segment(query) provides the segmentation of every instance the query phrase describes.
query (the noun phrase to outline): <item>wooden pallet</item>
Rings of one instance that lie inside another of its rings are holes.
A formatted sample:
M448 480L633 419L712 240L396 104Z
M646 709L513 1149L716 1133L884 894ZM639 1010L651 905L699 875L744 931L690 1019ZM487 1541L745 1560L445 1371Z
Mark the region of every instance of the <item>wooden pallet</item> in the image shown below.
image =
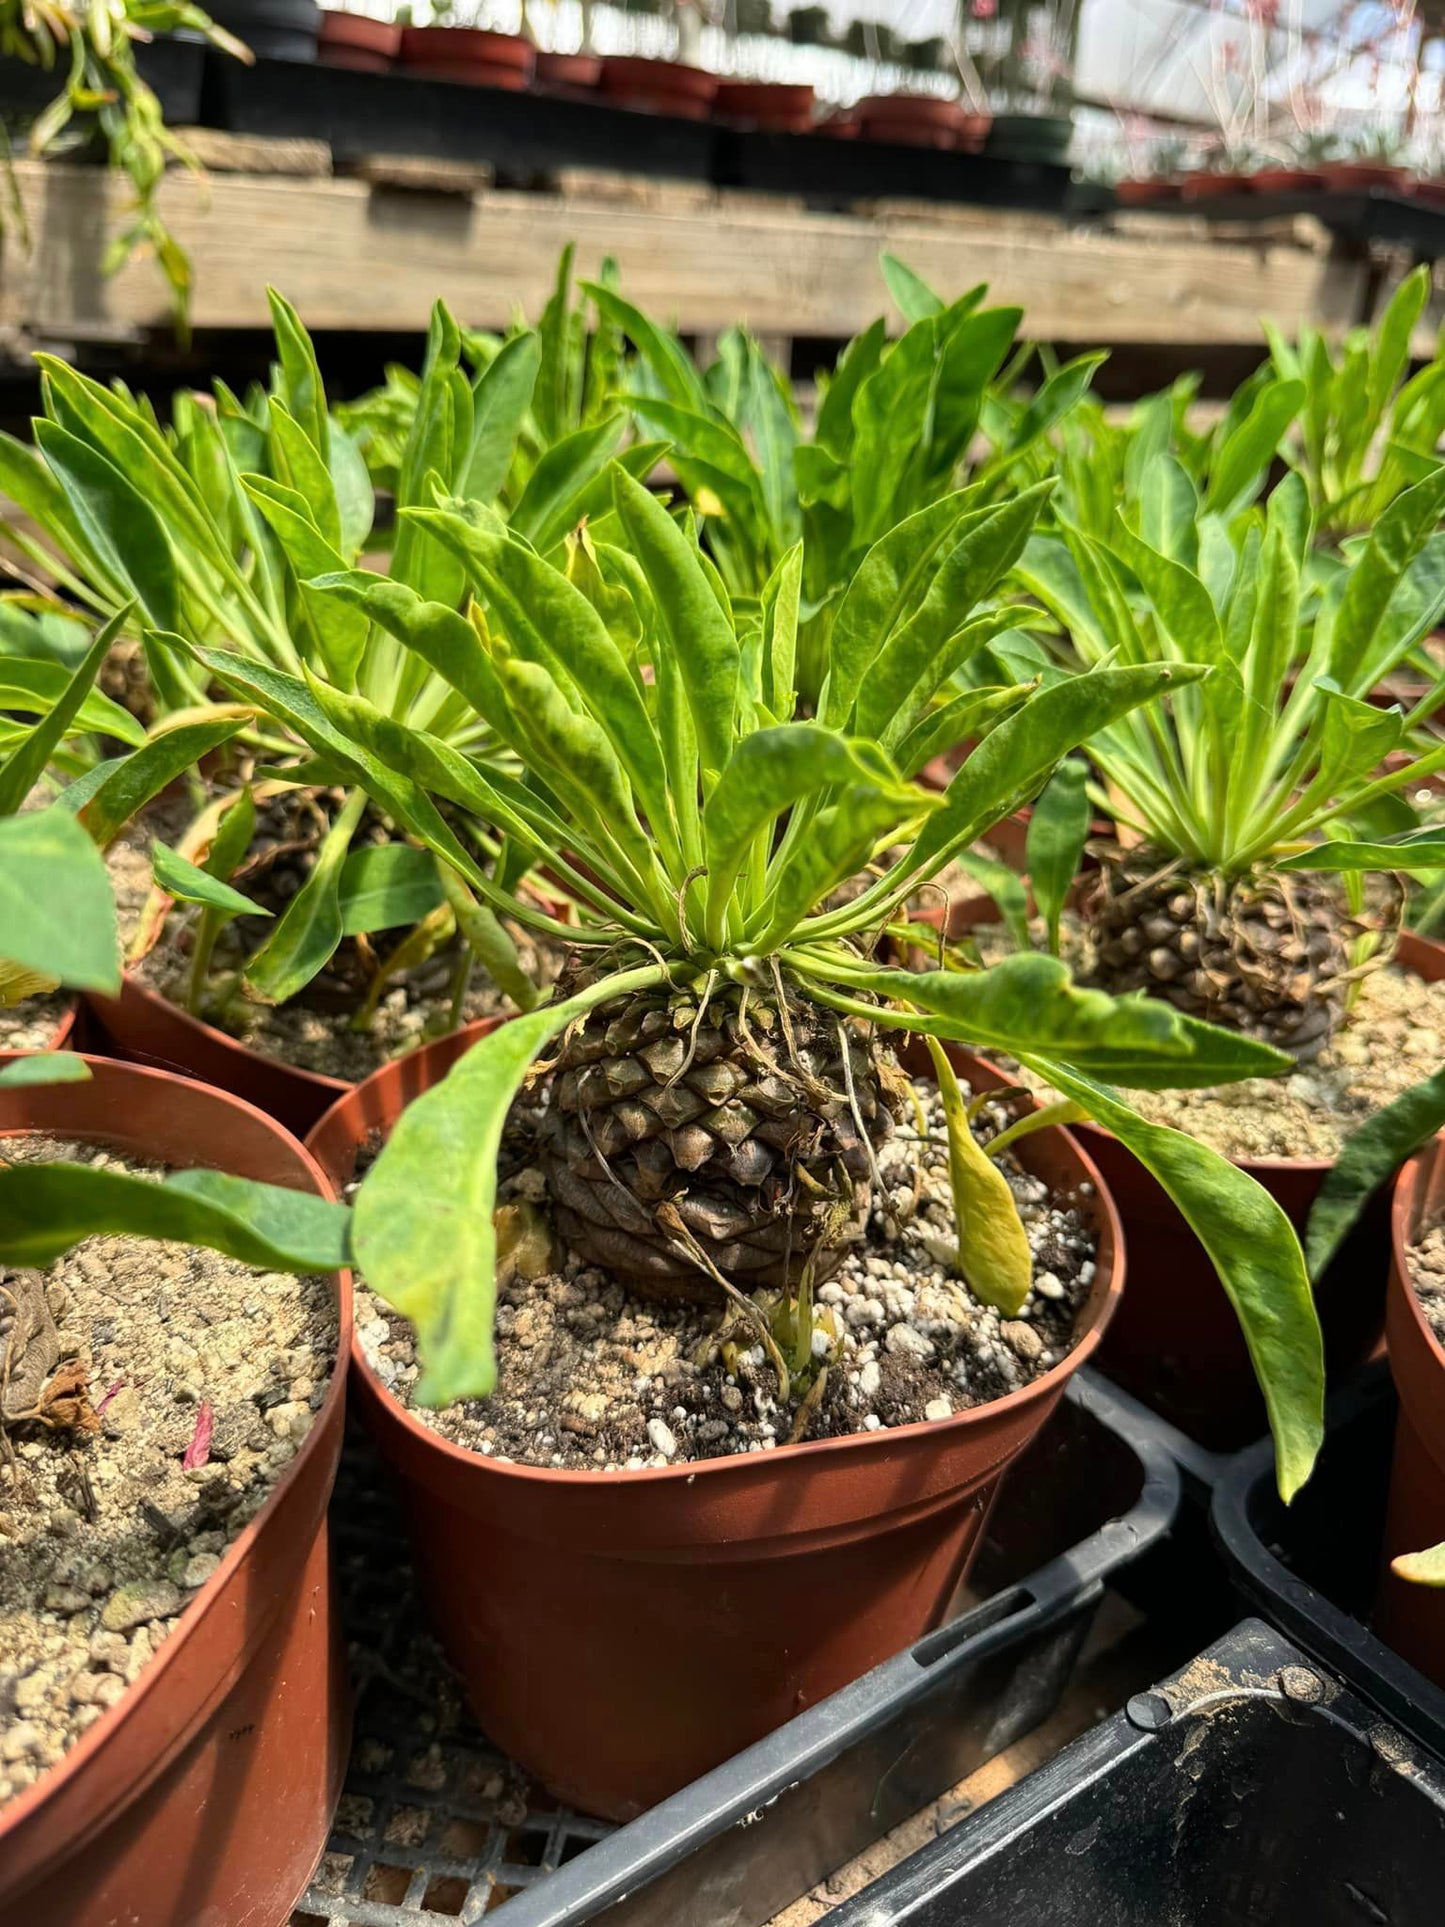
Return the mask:
M471 325L502 326L519 310L536 316L548 295L561 245L574 240L583 275L614 255L628 296L691 334L711 334L740 320L770 337L835 339L853 334L887 306L877 263L884 248L903 256L945 290L987 281L994 300L1022 305L1031 337L1102 344L1258 344L1261 314L1288 331L1307 319L1333 328L1362 318L1365 265L1333 255L1323 235L1298 229L1222 242L1191 222L1077 226L1039 215L919 203L878 203L845 214L815 212L787 200L693 186L569 179L556 194L524 193L383 169L370 180L306 173L225 172L224 137L211 137L206 176L174 170L162 188L163 213L192 260L196 328L265 328L267 283L284 290L313 329L421 330L438 295ZM0 328L13 340L118 340L168 326L168 293L151 260L137 260L109 279L100 270L107 245L126 217L127 192L121 179L89 167L19 161L14 170L33 240L28 254L11 236L0 255Z

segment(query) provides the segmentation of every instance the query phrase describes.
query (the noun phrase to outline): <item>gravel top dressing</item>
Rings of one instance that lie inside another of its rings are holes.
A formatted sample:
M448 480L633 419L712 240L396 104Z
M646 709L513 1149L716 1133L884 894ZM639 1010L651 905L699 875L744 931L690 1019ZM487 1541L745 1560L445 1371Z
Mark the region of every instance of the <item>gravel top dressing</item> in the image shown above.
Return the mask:
M19 1299L28 1340L10 1362L4 1404L11 1420L0 1436L0 1803L16 1795L52 1766L141 1672L295 1454L324 1398L335 1356L338 1317L329 1282L265 1273L201 1249L125 1236L94 1236L44 1274L0 1270L0 1281ZM4 1140L10 1159L71 1159L158 1178L163 1173L96 1148L34 1136ZM61 1422L52 1427L14 1415L36 1404ZM37 1393L33 1383L52 1357L56 1362ZM0 1301L9 1320L18 1317L11 1297Z
M1438 1224L1427 1232L1410 1253L1409 1281L1427 1321L1440 1344L1445 1347L1445 1224Z
M499 1290L497 1390L490 1399L415 1415L450 1442L501 1460L573 1470L641 1469L773 1448L789 1442L797 1414L779 1406L777 1377L761 1343L741 1351L733 1373L710 1341L720 1325L717 1309L642 1301L601 1272L569 1262L553 1270L541 1175L525 1163L499 1185L499 1200L535 1209L530 1281L516 1274ZM1001 1162L1018 1202L1034 1257L1034 1285L1018 1318L1007 1319L975 1300L951 1268L956 1243L942 1107L932 1083L918 1082L929 1136L921 1143L911 1113L878 1153L884 1191L875 1197L865 1240L817 1292L819 1317L833 1320L837 1337L815 1332L815 1353L832 1357L822 1395L806 1419L808 1441L946 1417L1017 1390L1056 1365L1074 1344L1076 1318L1094 1281L1095 1237L1071 1199L1055 1199L1006 1154ZM357 1334L376 1373L404 1405L417 1376L411 1328L363 1287L357 1298Z
M58 1027L72 1000L71 994L63 990L26 998L11 1006L0 1007L0 1050L13 1051L45 1050L50 1047Z
M1364 976L1347 1022L1319 1055L1294 1074L1196 1090L1130 1093L1131 1104L1150 1121L1175 1126L1222 1153L1235 1158L1335 1158L1361 1123L1439 1066L1445 1034L1445 981L1430 984L1413 972L1390 963ZM1091 953L1078 918L1064 917L1061 951L1082 981L1088 982ZM991 963L1012 952L1012 943L1002 925L987 925L972 932L984 961ZM1016 1073L1037 1092L1049 1091L1045 1082L1025 1071Z

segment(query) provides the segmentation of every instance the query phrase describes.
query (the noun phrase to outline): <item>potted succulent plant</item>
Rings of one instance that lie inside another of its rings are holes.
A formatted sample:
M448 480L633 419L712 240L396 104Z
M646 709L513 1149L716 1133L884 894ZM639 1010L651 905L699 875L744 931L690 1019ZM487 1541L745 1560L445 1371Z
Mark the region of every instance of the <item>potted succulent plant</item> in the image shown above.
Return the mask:
M1205 1138L1256 1175L1300 1225L1351 1129L1410 1085L1418 1071L1412 1034L1445 973L1445 951L1398 929L1401 892L1388 873L1433 865L1439 838L1368 831L1369 812L1445 762L1445 749L1410 747L1417 713L1381 712L1367 696L1439 616L1436 525L1445 495L1445 469L1401 493L1322 598L1304 591L1312 526L1304 483L1287 477L1236 544L1213 536L1265 449L1262 442L1248 461L1216 467L1204 501L1178 463L1164 457L1160 485L1175 508L1147 537L1118 519L1111 538L1088 537L1069 525L1031 542L1017 575L1060 621L1081 659L1167 660L1185 653L1217 665L1199 693L1166 698L1141 728L1124 719L1089 740L1098 796L1119 824L1118 842L1095 852L1102 868L1081 887L1071 954L1092 981L1118 995L1136 990L1288 1049L1301 1067L1289 1084L1145 1103L1145 1109ZM1249 1364L1214 1288L1212 1265L1150 1181L1100 1132L1085 1133L1122 1206L1132 1252L1153 1255L1110 1339L1109 1369L1213 1444L1243 1443L1250 1433ZM1385 1250L1377 1223L1314 1285L1337 1363L1362 1357L1378 1337Z
M1303 384L1303 402L1286 452L1309 486L1317 540L1336 545L1345 536L1370 531L1402 489L1429 469L1445 425L1445 387L1438 357L1411 377L1412 340L1430 299L1430 269L1419 265L1404 276L1374 327L1352 329L1337 345L1306 325L1292 343L1270 327L1271 362L1281 379Z
M365 611L488 713L539 789L447 764L443 792L588 878L573 971L548 1002L496 1026L403 1114L355 1193L346 1245L373 1292L357 1366L379 1436L409 1485L420 1553L441 1628L490 1732L571 1799L629 1814L921 1629L942 1611L976 1532L979 1500L1088 1352L1118 1292L1107 1206L1087 1163L1032 1119L982 1149L955 1080L991 1077L945 1045L993 1043L1043 1064L1133 1143L1217 1251L1268 1382L1287 1492L1306 1476L1320 1426L1319 1342L1297 1245L1279 1208L1221 1157L1134 1117L1093 1076L1179 1084L1272 1070L1285 1060L1270 1047L1203 1027L1161 1004L1076 994L1055 959L1024 956L995 970L911 973L874 964L867 939L953 852L1034 788L1069 746L1195 670L1100 667L1062 686L1010 691L1009 713L938 798L905 781L929 748L928 703L951 652L981 647L993 624L966 618L1017 556L1045 492L951 494L906 519L867 552L833 620L826 696L814 720L795 721L801 553L786 556L762 598L760 624L735 608L686 529L618 466L610 512L554 563L489 513L441 499L404 516L463 564L474 599L467 613L359 570L314 580L315 593ZM300 726L318 756L350 752L424 792L444 776L425 733L317 680ZM940 1299L868 1286L928 1170ZM339 1172L360 1167L372 1127L392 1122L398 1089L432 1074L419 1061L353 1096L318 1132ZM568 1331L580 1371L615 1358L623 1379L528 1384ZM1018 1350L999 1387L969 1361L979 1339L1006 1310ZM1042 1181L1053 1243L1026 1229L1002 1151ZM882 847L898 857L862 895L834 907L832 889ZM900 1072L883 1045L898 1030L934 1040ZM655 1685L639 1721L633 1654ZM888 1144L894 1104L903 1104L902 1166ZM280 672L268 683L278 711L298 703ZM465 1577L484 1537L488 1583Z
M285 1919L323 1849L346 1767L349 1706L327 1550L326 1508L341 1442L350 1299L319 1168L279 1126L235 1099L159 1071L58 1053L0 1057L0 1494L7 1515L5 1628L0 1648L6 1722L0 1774L0 1914L82 1927L129 1919ZM0 971L19 965L66 984L114 986L120 969L107 872L91 838L64 802L0 823ZM285 1278L262 1220L244 1227L229 1214L227 1186L245 1177L275 1188L275 1206L302 1283ZM184 1187L156 1184L156 1165L213 1165ZM44 1269L94 1231L105 1231L48 1273ZM28 739L43 758L45 722Z

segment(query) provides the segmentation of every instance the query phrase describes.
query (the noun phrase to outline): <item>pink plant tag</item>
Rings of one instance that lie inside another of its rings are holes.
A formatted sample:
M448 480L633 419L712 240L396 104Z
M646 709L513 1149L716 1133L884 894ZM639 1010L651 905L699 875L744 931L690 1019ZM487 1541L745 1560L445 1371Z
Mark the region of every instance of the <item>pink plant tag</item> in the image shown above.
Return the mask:
M199 1407L194 1432L183 1459L183 1470L189 1470L206 1465L209 1459L213 1426L213 1408L209 1401L202 1401Z

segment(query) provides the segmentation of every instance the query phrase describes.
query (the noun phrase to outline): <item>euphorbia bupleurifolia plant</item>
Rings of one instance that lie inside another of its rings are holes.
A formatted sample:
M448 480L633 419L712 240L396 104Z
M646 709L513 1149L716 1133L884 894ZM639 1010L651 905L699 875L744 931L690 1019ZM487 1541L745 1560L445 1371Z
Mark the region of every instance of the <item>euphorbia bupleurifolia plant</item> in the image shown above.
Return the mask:
M1088 752L1102 779L1095 793L1130 840L1100 852L1103 869L1084 906L1097 948L1097 981L1114 991L1147 989L1184 1011L1266 1038L1302 1057L1320 1050L1344 1015L1351 982L1398 921L1399 891L1367 895L1359 872L1434 867L1442 845L1435 833L1372 834L1371 809L1445 766L1445 746L1415 742L1413 732L1445 695L1442 676L1408 715L1366 700L1445 612L1445 467L1437 466L1389 505L1370 536L1314 596L1305 593L1314 527L1305 485L1296 475L1282 482L1236 542L1200 501L1186 471L1165 459L1149 514L1133 527L1119 515L1107 540L1069 526L1031 543L1017 574L1065 629L1079 660L1136 663L1204 662L1214 673L1095 733Z
M318 678L408 725L425 729L462 757L487 755L496 747L487 720L365 612L308 586L318 574L354 567L371 540L375 497L361 456L330 414L311 342L291 307L272 295L278 355L269 391L178 397L169 429L118 383L107 389L56 358L41 357L44 415L35 424L35 448L0 436L0 489L43 531L43 542L18 523L6 533L77 604L142 636L161 711L205 711L213 683L193 649L220 643L243 665ZM343 936L420 922L380 964L356 1017L363 1022L391 966L415 961L459 930L463 948L519 1006L534 998L511 937L469 892L455 864L400 846L384 857L348 849L373 797L363 783L349 785L307 879L246 964L249 991L272 1003L296 996L329 961ZM563 348L530 331L513 335L475 376L462 370L460 329L438 304L396 487L401 510L421 504L433 479L473 504L491 504L507 479L525 422L538 407L539 370L552 367ZM545 554L602 501L605 468L626 435L626 412L616 407L550 443L536 458L508 508L513 527ZM388 581L427 597L457 603L465 574L453 556L404 512L390 554ZM198 882L228 804L216 799L162 862L167 893L215 914L232 869ZM305 746L284 726L247 728L243 741L272 759ZM285 783L334 786L334 767L288 769ZM630 449L624 459L645 472L656 458L656 445ZM192 975L195 1007L213 1009L203 971ZM575 333L564 303L551 325L570 342ZM477 823L477 848L494 857L497 845Z
M1110 664L1056 683L991 689L946 703L952 737L992 725L941 796L909 784L944 727L932 703L950 675L1012 618L985 601L1018 557L1047 491L991 502L983 487L943 496L887 532L864 556L832 620L815 717L795 721L802 551L786 553L757 603L736 608L691 531L622 468L612 469L605 541L584 534L551 560L487 509L439 496L406 519L461 570L473 596L466 610L365 572L330 573L309 590L382 625L424 673L438 675L493 732L526 776L472 763L434 734L352 693L211 648L192 652L223 685L264 707L423 842L444 849L483 902L526 925L536 909L451 843L440 802L490 821L521 854L562 874L579 907L573 973L545 1003L496 1029L406 1113L347 1212L212 1176L187 1176L174 1205L192 1239L310 1269L348 1259L417 1327L424 1370L417 1397L437 1406L491 1389L497 1155L512 1103L525 1085L544 1112L543 1159L564 1234L576 1252L633 1280L742 1300L760 1283L789 1298L793 1322L808 1332L810 1290L838 1259L868 1201L874 1147L898 1098L883 1034L902 1031L1014 1053L1124 1138L1177 1200L1220 1266L1265 1384L1287 1493L1306 1477L1319 1435L1322 1378L1318 1331L1297 1243L1280 1209L1239 1170L1177 1132L1143 1122L1109 1087L1211 1084L1282 1069L1285 1056L1152 1001L1077 989L1056 958L1024 955L991 970L901 971L872 960L873 939L952 856L1040 789L1063 754L1160 694L1196 685L1208 671L1183 662ZM149 1200L114 1175L30 1166L0 1175L0 1200L20 1260L36 1261ZM979 1296L1009 1307L1028 1289L1013 1257L1017 1220L951 1104L962 1271ZM838 886L876 864L874 880L847 904L830 901Z

